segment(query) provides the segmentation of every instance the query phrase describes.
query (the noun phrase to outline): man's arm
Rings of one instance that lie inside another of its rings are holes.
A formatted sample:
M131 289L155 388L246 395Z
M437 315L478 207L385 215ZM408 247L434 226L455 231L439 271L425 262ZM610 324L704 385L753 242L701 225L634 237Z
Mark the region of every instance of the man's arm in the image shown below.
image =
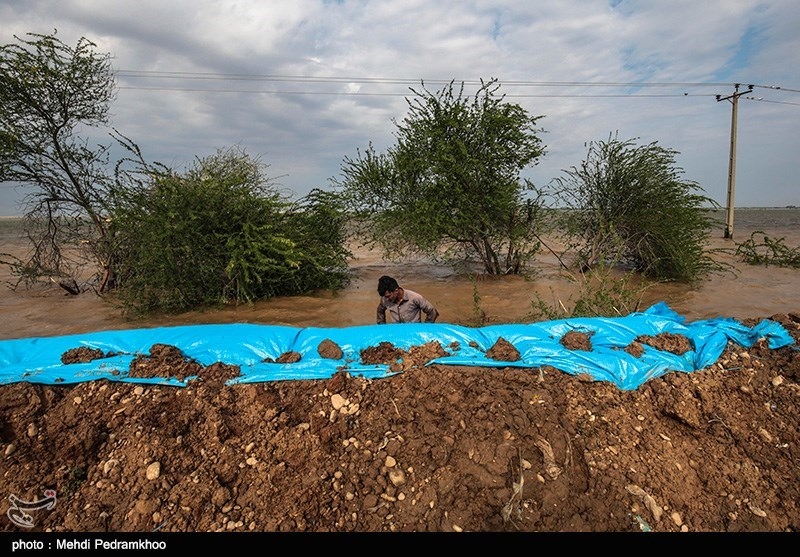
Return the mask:
M427 299L423 298L420 302L420 307L426 316L425 323L434 323L439 315L438 311Z
M376 317L376 324L386 324L386 308L383 304L382 300L377 306Z

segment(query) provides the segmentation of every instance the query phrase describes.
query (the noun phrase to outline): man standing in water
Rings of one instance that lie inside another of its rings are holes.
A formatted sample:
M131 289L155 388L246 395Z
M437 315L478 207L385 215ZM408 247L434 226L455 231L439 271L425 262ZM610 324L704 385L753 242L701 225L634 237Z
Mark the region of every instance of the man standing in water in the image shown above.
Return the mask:
M437 309L423 296L413 291L401 288L395 279L389 276L382 276L379 280L377 289L381 299L377 307L377 324L387 324L386 315L388 311L394 323L401 323L422 322L422 312L426 315L425 323L434 323L439 315Z

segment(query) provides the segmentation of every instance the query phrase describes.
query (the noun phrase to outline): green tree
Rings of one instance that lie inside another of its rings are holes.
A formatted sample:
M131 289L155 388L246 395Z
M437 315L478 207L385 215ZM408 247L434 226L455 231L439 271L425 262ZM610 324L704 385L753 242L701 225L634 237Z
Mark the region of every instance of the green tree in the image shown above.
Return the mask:
M479 260L487 274L519 273L540 248L536 233L541 203L533 184L519 177L523 169L538 162L544 151L536 126L539 117L531 117L521 106L505 102L496 79L482 83L474 97L464 96L464 84L456 91L453 82L438 92L412 89L414 97L406 100L410 110L403 122L397 125L397 142L384 153L376 153L371 144L354 158L345 157L342 167L342 180L335 180L356 219L356 232L367 245L380 245L389 259L415 253L453 263Z
M344 247L344 214L336 197L315 190L297 204L282 196L264 174L267 166L238 148L231 148L199 160L183 176L173 172L151 173L149 187L127 187L125 197L118 199L113 217L115 251L120 257L118 299L125 312L143 314L156 311L179 312L197 307L246 302L282 295L295 295L319 289L337 290L348 282L347 259L350 254Z
M705 243L715 222L712 211L718 204L704 194L697 183L682 179L683 170L675 166L677 151L660 146L655 142L645 145L637 145L635 140L621 141L611 135L608 140L589 143L587 158L578 166L565 170L563 176L555 179L556 195L563 203L565 218L562 223L578 254L577 262L584 270L608 264L627 266L652 279L689 282L719 268L705 248Z
M115 180L107 171L110 145L92 145L78 132L107 125L109 105L115 97L115 82L111 71L109 55L96 52L94 43L82 37L73 48L56 39L55 32L51 35L28 34L28 40L14 36L18 43L0 46L0 181L35 187L24 199L26 229L34 247L29 259L16 266L16 271L30 281L53 276L74 278L85 263L90 262L106 272L103 286L107 285L110 271L108 256L108 202ZM114 132L118 142L126 140Z

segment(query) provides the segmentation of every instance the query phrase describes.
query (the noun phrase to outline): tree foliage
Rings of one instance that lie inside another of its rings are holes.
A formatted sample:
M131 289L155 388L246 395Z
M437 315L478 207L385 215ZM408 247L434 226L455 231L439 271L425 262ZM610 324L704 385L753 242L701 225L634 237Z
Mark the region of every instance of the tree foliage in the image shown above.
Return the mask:
M100 128L108 124L109 105L115 97L115 81L111 71L109 55L96 52L95 44L82 37L74 48L64 44L54 35L31 34L25 39L16 37L17 43L0 46L0 181L35 187L24 200L26 229L34 247L30 259L19 266L31 281L47 276L74 277L86 258L108 272L107 247L109 196L115 182L107 171L110 145L92 145L78 133L90 128ZM112 134L119 141L125 141L119 134Z
M438 92L410 89L415 96L406 100L410 111L396 131L397 142L384 153L377 153L371 144L354 158L346 157L342 166L342 179L336 182L359 224L358 233L367 242L381 245L389 259L415 253L450 262L478 260L488 274L519 273L540 248L535 232L541 207L540 199L530 181L520 179L520 173L526 167L536 163L544 151L536 126L539 117L532 117L519 105L508 103L498 94L499 86L495 79L482 83L474 97L465 96L463 82L458 90L453 82Z
M118 299L128 313L174 312L231 302L247 302L282 295L294 295L320 289L339 289L348 282L347 259L350 254L344 247L344 214L335 197L316 190L297 203L292 203L275 189L264 173L266 166L239 148L230 148L198 161L183 175L170 172L153 174L148 188L131 188L115 209L113 220L116 253L120 254Z
M717 207L716 202L702 194L698 183L681 179L683 171L674 165L677 151L660 146L656 142L638 146L634 140L621 141L611 135L608 140L589 143L587 158L578 166L565 170L563 176L555 179L556 193L566 208L564 223L567 235L575 241L579 265L586 269L600 265L621 264L657 280L691 281L718 267L704 247L714 223L712 209Z

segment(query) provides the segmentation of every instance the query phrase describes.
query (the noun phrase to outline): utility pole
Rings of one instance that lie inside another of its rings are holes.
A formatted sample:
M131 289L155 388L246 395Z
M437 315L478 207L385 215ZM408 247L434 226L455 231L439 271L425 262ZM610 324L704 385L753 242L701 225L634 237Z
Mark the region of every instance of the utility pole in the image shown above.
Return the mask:
M738 99L741 95L750 94L753 90L753 85L748 85L748 91L739 92L740 83L735 83L734 94L724 97L716 94L716 99L718 102L722 100L730 100L732 105L729 166L728 177L727 202L726 211L726 224L724 232L724 238L729 239L733 238L734 221L735 191L736 148Z

